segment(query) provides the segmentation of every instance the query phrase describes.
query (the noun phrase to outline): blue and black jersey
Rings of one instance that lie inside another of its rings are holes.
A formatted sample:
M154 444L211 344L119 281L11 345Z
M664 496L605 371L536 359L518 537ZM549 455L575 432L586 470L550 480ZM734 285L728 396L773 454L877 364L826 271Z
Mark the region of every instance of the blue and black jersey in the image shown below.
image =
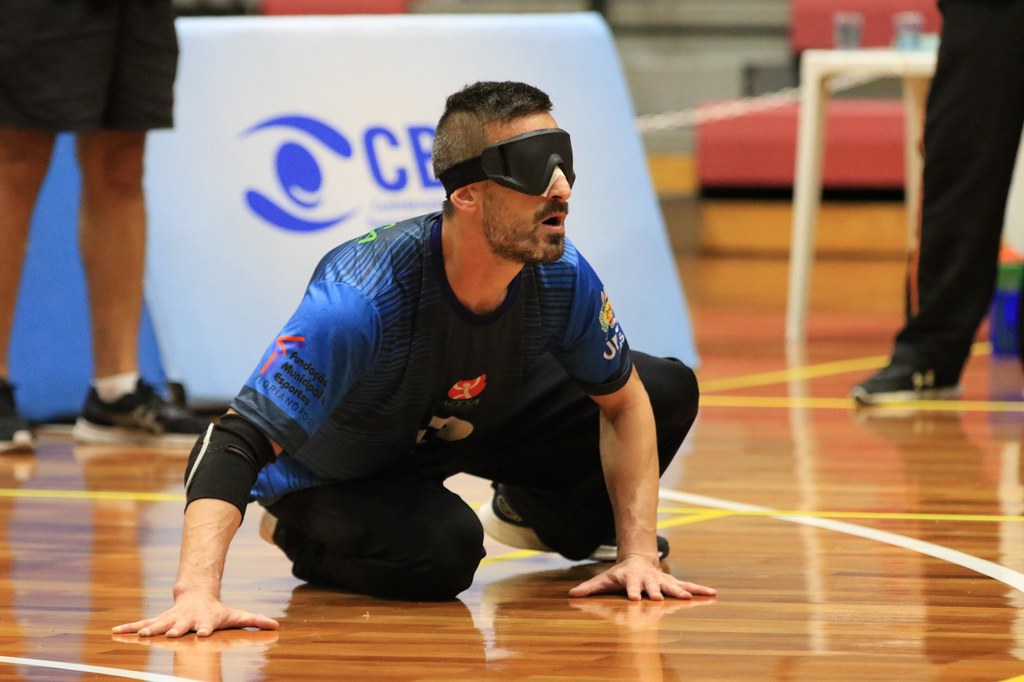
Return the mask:
M555 262L526 265L512 282L500 308L480 316L460 305L445 277L441 243L441 215L434 213L387 226L336 247L321 260L294 315L276 337L231 406L257 425L285 449L280 459L262 472L254 490L255 498L268 503L286 492L329 480L345 480L373 475L415 454L416 445L430 439L461 440L495 427L539 357L549 351L584 391L596 395L614 392L626 382L632 367L627 343L598 277L568 239L563 256Z

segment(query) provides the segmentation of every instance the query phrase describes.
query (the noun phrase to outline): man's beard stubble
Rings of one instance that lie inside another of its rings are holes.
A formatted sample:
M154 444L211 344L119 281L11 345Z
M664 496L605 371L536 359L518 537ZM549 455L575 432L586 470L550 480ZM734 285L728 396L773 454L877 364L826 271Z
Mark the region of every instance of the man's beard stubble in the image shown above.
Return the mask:
M569 207L567 201L553 200L543 206L535 213L531 222L527 224L517 220L504 203L495 205L493 201L487 206L483 223L484 235L495 254L505 259L524 264L551 262L560 259L564 252L564 232L546 234L542 222L556 213L568 214Z

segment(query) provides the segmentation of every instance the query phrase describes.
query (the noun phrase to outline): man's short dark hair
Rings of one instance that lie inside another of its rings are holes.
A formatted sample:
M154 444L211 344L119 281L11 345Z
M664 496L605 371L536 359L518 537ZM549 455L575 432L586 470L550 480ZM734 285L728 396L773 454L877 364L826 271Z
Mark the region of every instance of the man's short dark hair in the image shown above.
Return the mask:
M486 136L485 127L490 124L501 123L533 114L552 111L552 104L548 95L536 87L524 83L511 81L498 82L488 81L469 85L448 97L445 109L437 125L433 146L432 160L435 177L459 162L479 155L489 143Z

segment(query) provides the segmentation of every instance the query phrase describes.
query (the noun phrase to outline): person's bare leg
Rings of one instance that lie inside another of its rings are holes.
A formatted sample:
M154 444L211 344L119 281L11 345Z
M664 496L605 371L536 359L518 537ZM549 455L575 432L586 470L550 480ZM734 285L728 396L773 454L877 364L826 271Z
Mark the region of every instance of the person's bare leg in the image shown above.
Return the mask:
M210 422L167 402L144 381L138 381L138 339L143 300L143 281L145 268L147 221L142 180L146 132L106 131L78 135L78 152L83 184L79 239L89 298L94 362L93 387L71 434L79 443L112 443L189 448Z
M90 311L94 365L94 377L98 379L138 371L138 335L142 308L146 239L146 214L142 180L146 131L101 131L78 135L77 141L78 160L82 175L79 245L86 278Z
M0 378L9 378L9 353L14 316L31 218L42 182L46 175L51 157L55 134L51 132L0 127Z

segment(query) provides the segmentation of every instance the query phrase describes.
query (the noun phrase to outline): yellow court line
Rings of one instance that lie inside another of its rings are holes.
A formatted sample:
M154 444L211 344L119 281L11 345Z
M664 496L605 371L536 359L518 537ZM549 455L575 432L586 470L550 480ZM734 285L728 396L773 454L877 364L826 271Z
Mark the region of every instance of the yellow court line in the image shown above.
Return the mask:
M703 393L784 383L795 380L807 379L878 368L883 366L888 362L889 356L875 356L869 357L797 367L776 371L717 380L701 381L700 386Z
M56 499L101 500L167 501L183 502L186 496L180 494L108 491L86 491L0 488L0 497Z
M867 414L882 414L889 410L904 410L911 409L916 412L996 412L1007 413L1024 412L1024 402L1013 401L928 400L895 402L868 406L860 406L851 398L828 398L773 396L741 396L703 395L700 400L701 407L773 408L839 409L848 410L863 410Z
M480 561L480 565L484 566L490 563L497 563L500 561L511 561L514 559L522 559L542 553L535 550L517 550L514 552L508 552L494 556L485 557Z
M825 518L892 520L952 521L961 522L1024 522L1024 516L1000 515L880 512L820 511L796 510L711 510L703 508L659 507L658 513L678 515L678 518L659 521L658 529L716 519L731 515L760 517L801 516ZM84 491L0 488L0 498L58 499L95 501L100 500L125 500L159 502L185 502L185 496L180 494L106 491Z
M960 522L1024 522L1024 516L971 514L953 514L886 512L815 511L803 510L711 510L703 508L659 507L658 513L678 515L678 518L663 520L658 523L658 529L716 519L731 515L760 517L801 516L825 518L837 518L893 520L955 521ZM122 500L168 502L185 502L185 496L180 494L106 491L85 491L0 488L0 497L38 499L95 500Z
M516 551L494 556L495 557L487 557L480 561L481 566L494 563L529 557L540 553L542 553L534 550L520 550Z
M961 522L1024 522L1024 516L968 514L906 513L896 512L856 512L824 511L772 510L729 510L721 516L788 517L800 517L856 519L891 520L952 521ZM705 520L693 518L708 510L699 508L659 507L658 513L683 515L681 523L688 523L692 520ZM658 525L664 528L667 523Z
M857 406L852 398L823 398L776 396L743 396L701 395L700 402L700 407L775 408L791 408L795 407L817 409L839 409L852 410Z
M690 514L687 516L681 516L677 518L659 521L656 528L661 529L716 519L732 515L736 513L731 510L713 510L691 509L684 512L681 510L669 509L669 513L681 513ZM659 508L659 512L663 510Z
M889 362L889 356L871 356L867 357L794 367L783 370L715 380L701 381L700 384L702 393L770 385L859 371L881 368ZM976 356L991 354L991 343L984 341L974 343L971 350L971 355Z
M657 524L658 529L715 519L736 513L730 510L720 510L692 509L691 515L662 521ZM543 553L533 550L519 550L485 558L480 562L481 566L494 563L524 558Z
M872 356L862 358L797 367L779 371L701 382L701 406L706 407L839 409L849 410L862 409L875 413L910 408L917 412L1024 412L1024 402L1002 401L919 401L896 403L859 408L851 398L836 398L706 395L711 392L783 383L793 380L813 378L881 367L888 361L888 356ZM165 501L182 502L186 499L182 494L106 491L74 491L0 488L0 497L17 498L101 500ZM971 355L991 354L991 343L978 341L972 347Z

